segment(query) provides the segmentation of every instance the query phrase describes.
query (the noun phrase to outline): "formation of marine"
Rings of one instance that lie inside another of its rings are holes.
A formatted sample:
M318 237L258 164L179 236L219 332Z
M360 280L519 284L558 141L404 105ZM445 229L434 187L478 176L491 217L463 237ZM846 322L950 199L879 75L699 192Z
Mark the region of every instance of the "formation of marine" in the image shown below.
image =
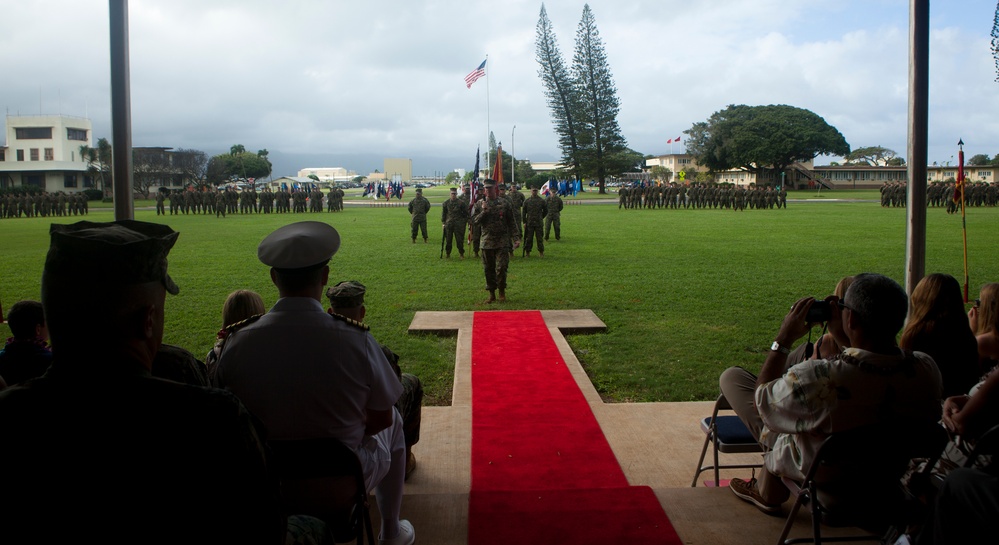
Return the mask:
M642 208L649 209L657 208L680 209L730 209L734 210L787 208L787 193L785 187L777 188L770 186L757 186L752 184L748 187L725 184L705 184L697 183L687 184L671 183L667 184L646 182L642 181L623 186L619 190L619 208L634 209Z
M200 191L174 190L168 193L160 192L155 195L157 214L213 214L221 218L228 214L279 213L287 213L322 212L324 201L328 212L338 212L344 209L344 191L339 188L332 188L325 195L321 189L306 190L302 189L272 191L269 187L259 192L254 188L238 191L233 187L222 189L208 189Z
M0 196L0 218L67 216L85 215L89 213L88 198L82 193L68 193L60 191L55 193L41 192L32 192L8 193Z
M959 211L960 195L955 193L956 187L956 182L935 182L927 185L926 192L926 207L945 207L950 214ZM966 182L964 192L965 205L969 207L993 207L999 204L999 182L988 183L984 182ZM882 207L905 207L907 203L907 182L890 182L884 184L880 189Z

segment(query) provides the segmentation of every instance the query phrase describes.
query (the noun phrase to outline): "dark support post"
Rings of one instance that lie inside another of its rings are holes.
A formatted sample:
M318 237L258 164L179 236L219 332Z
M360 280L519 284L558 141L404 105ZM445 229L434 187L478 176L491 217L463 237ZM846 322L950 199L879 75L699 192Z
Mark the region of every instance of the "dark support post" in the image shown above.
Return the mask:
M907 149L908 177L906 238L905 287L910 295L925 273L926 207L927 163L929 39L929 0L910 0L909 41L910 45L909 66L908 137Z
M130 116L130 102L128 40L128 0L109 0L110 34L112 141L112 161L113 193L115 220L134 219L132 155Z

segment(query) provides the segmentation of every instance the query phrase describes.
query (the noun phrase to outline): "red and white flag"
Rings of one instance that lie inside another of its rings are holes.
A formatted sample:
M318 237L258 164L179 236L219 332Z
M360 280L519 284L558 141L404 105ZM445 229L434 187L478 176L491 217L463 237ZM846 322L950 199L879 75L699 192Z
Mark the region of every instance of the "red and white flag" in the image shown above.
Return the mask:
M466 84L466 87L470 89L471 87L477 80L485 75L485 68L487 60L484 60L477 68L465 76L464 80Z

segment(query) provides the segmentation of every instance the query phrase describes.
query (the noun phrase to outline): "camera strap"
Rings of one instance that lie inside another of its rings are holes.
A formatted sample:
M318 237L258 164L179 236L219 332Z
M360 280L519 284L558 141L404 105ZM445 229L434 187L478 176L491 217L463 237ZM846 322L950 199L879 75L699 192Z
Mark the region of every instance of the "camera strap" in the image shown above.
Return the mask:
M811 340L812 331L813 330L809 329L808 340L806 343L805 352L805 359L811 359L815 349L815 344L813 344ZM819 337L819 343L821 343L821 340L824 336L827 330L828 323L823 321L823 326L822 331Z

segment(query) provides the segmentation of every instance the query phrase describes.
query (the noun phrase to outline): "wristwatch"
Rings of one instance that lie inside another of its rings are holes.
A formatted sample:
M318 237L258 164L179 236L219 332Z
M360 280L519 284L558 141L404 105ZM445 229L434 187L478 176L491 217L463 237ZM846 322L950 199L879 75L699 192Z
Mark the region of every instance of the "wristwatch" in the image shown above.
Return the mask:
M783 346L775 340L771 347L771 351L776 351L781 353L785 355L789 354L791 350L788 348Z

